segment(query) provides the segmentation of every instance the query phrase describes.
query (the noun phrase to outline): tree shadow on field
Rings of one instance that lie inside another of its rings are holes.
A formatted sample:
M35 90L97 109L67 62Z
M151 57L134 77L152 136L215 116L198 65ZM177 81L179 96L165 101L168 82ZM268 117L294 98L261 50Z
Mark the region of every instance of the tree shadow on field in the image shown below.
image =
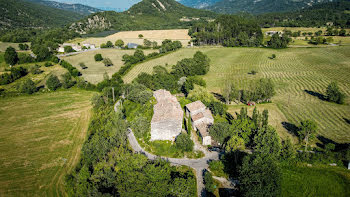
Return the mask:
M224 97L220 94L219 93L211 92L214 96L216 98L220 101L224 103L226 102Z
M282 122L282 126L290 133L296 135L294 136L298 136L298 133L299 127L298 127L294 124L287 122Z
M344 118L343 118L346 123L349 124L350 124L350 119Z
M316 143L317 146L321 148L325 148L325 144L326 145L330 143L334 144L335 146L335 150L333 150L337 152L339 151L343 151L350 147L350 143L338 143L330 139L323 136L317 136L317 139L322 143Z
M320 100L325 101L326 101L326 96L320 93L308 90L304 90L306 93L312 96L318 97Z

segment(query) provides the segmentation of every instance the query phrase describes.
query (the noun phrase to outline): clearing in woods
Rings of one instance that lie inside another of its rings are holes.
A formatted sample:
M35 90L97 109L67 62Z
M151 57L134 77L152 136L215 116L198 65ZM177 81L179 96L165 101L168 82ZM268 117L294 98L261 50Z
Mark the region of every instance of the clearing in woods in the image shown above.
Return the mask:
M143 46L143 40L146 39L153 41L155 41L160 45L163 40L168 39L182 41L180 42L184 45L182 46L187 46L191 38L188 34L188 29L175 29L171 30L155 30L133 31L125 31L119 32L109 36L100 38L96 38L92 37L93 38L81 39L73 40L70 42L76 43L80 42L81 43L87 43L94 44L99 47L102 43L106 43L108 41L112 41L114 45L116 40L121 39L123 40L125 44L130 43L142 44ZM143 37L141 40L138 36L142 33Z
M1 99L0 106L0 180L0 196L61 196L65 195L64 186L64 181L65 175L73 169L79 160L81 148L86 136L91 113L91 108L90 99L93 92L71 89L72 90L26 96L14 97Z
M127 82L131 82L139 73L144 72L151 73L154 66L168 64L168 69L178 61L184 58L191 58L195 52L199 50L208 55L211 60L211 67L209 73L203 77L207 83L207 89L211 92L221 93L223 87L226 81L230 80L239 88L246 87L249 81L258 79L263 77L272 79L276 87L276 94L273 98L273 103L258 106L269 109L272 116L270 122L273 126L277 127L279 134L283 137L291 134L284 127L291 128L294 126L299 126L301 120L311 119L317 122L319 135L333 140L339 143L350 142L350 108L349 104L350 98L350 46L342 46L340 47L304 48L291 48L278 50L259 48L216 48L182 49L166 56L137 65L123 78ZM346 104L342 105L328 102L321 99L316 95L324 95L326 88L331 81L338 82L340 89L347 95ZM240 107L245 106L241 104L239 105L231 105L229 109L232 112L238 111ZM272 54L276 54L277 58L273 60L269 58ZM253 70L258 71L256 75L247 74Z
M71 56L64 57L62 58L70 63L74 66L81 72L84 79L91 83L95 84L103 80L103 76L106 71L110 78L114 73L116 73L124 64L121 57L125 54L131 55L134 54L135 50L130 50L110 49L103 49L99 50L90 51ZM113 66L105 67L102 61L96 62L94 58L95 54L101 54L103 58L110 58L113 63ZM158 50L144 50L145 55L156 51ZM84 63L87 67L86 69L82 69L79 65L79 63Z

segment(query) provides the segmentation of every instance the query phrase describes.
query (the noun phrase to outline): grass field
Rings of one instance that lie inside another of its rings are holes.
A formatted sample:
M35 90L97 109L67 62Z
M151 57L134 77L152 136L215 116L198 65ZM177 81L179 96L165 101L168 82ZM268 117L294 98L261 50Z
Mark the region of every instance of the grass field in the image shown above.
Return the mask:
M5 52L6 49L10 46L11 46L17 50L19 50L19 46L18 48L19 43L12 43L4 42L0 42L0 52ZM28 44L30 47L30 43L25 43Z
M50 67L45 67L43 62L40 63L33 63L20 65L20 66L28 69L32 66L36 64L41 66L40 69L40 70L44 71L40 74L36 74L36 75L29 73L25 76L19 79L12 83L5 85L0 85L0 88L2 88L10 92L16 91L16 86L21 82L29 78L32 80L33 80L37 87L42 86L44 86L48 77L52 74L57 76L61 79L61 75L67 72L69 72L68 71L59 65L55 65ZM4 67L0 67L0 75L1 73L1 68L5 68ZM1 62L0 64L1 66Z
M282 195L280 196L286 197L317 196L330 196L345 197L350 196L350 173L346 169L335 167L305 167L288 166L282 168Z
M85 91L77 90L73 90L19 97L1 99L0 106L0 186L0 196L62 196L64 193L64 177L76 164L79 160L81 148L86 136L90 115L90 99L93 93Z
M281 123L287 121L287 123L298 126L301 120L307 119L311 119L316 121L318 125L318 133L323 136L338 142L350 142L350 124L346 121L350 119L350 108L349 104L350 90L350 47L346 46L340 47L306 48L291 48L280 50L257 48L215 48L183 49L163 57L138 65L124 77L125 82L129 82L141 72L152 72L152 68L157 65L164 65L168 62L169 68L179 60L190 57L198 50L202 51L210 57L211 61L211 68L208 74L203 77L207 83L207 89L211 92L220 93L224 83L228 80L235 82L236 86L242 88L247 86L247 82L264 77L272 79L276 86L276 94L271 104L258 105L259 108L266 108L270 110L271 117L270 124L277 128L282 137L290 135L289 133L282 134L285 130ZM337 81L341 89L347 96L346 105L340 105L324 101L313 95L314 93L325 94L325 90L327 86L331 81ZM244 105L234 105L229 107L232 113ZM247 74L252 70L256 70L258 75L251 75ZM268 58L272 54L277 54L275 61Z
M114 43L116 40L121 39L123 40L125 44L130 43L144 44L143 43L143 39L149 39L147 40L156 41L160 45L162 41L166 39L177 40L181 41L184 46L187 46L191 38L188 34L188 30L186 29L175 29L171 30L156 30L134 31L129 31L119 32L109 36L100 38L86 38L74 40L73 40L69 42L78 43L87 43L94 44L99 47L102 43L106 43L107 41L111 41ZM138 38L139 33L140 34L144 36L142 40Z

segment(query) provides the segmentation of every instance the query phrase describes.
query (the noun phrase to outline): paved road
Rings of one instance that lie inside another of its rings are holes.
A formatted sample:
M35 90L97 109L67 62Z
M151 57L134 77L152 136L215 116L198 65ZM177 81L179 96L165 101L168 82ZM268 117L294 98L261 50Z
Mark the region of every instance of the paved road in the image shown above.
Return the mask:
M169 162L174 165L185 165L195 169L196 173L197 187L197 192L198 196L204 197L206 196L204 183L203 182L203 175L205 170L209 168L208 162L212 160L219 160L219 153L217 152L213 152L202 149L204 148L199 144L198 140L194 140L195 146L199 149L203 151L205 155L205 157L199 159L177 158L173 158L163 157L157 156L146 151L140 146L133 132L129 127L128 130L128 139L131 146L134 151L145 155L149 159L154 160L160 158L165 160ZM121 103L121 99L119 101L115 103L114 108L114 109L117 113L119 107Z
M134 134L130 128L128 130L128 138L131 146L134 151L137 152L141 153L147 156L149 159L154 160L158 158L161 158L169 162L174 165L185 165L195 169L196 170L197 186L197 190L198 196L205 196L205 192L204 188L203 177L204 170L208 168L208 161L213 160L218 160L219 158L219 153L217 152L208 152L204 158L196 159L176 158L160 157L152 154L146 151L140 146L135 137Z

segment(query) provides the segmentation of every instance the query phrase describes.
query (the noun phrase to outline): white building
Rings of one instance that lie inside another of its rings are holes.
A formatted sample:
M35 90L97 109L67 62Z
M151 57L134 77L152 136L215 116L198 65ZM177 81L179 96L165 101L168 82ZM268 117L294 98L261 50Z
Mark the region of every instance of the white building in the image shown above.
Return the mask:
M208 127L213 124L214 124L214 119L210 110L205 108L207 107L200 101L196 101L185 106L186 110L186 116L191 118L192 125L195 130L200 132L199 133L202 140L202 144L205 145L211 145L211 137L208 132Z
M153 94L157 101L157 103L154 107L154 112L151 123L151 141L158 140L164 140L175 141L175 138L181 133L183 120L183 111L180 105L175 96L171 95L170 91L162 90L156 90Z

